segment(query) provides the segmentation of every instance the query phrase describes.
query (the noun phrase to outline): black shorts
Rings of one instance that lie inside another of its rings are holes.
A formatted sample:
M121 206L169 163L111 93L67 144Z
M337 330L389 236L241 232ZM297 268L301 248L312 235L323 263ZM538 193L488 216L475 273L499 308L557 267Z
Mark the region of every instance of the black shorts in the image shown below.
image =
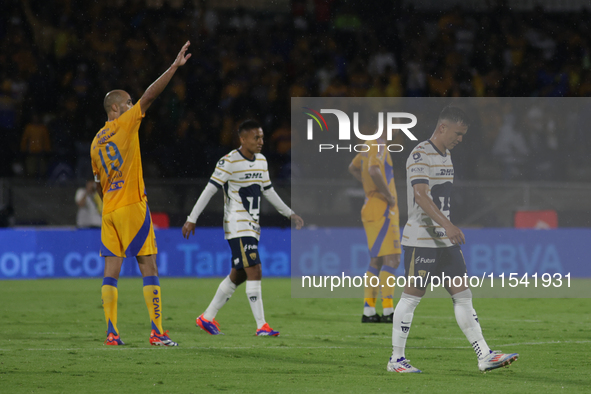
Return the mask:
M258 240L253 237L241 237L239 238L227 239L232 252L232 267L236 269L241 269L259 264L261 264L258 251Z
M433 248L404 246L404 255L405 275L410 285L420 289L425 289L430 282L433 276L438 276L445 287L449 287L448 276L453 281L453 277L463 277L467 272L464 258L459 244L454 246L443 248ZM408 278L421 276L422 281Z

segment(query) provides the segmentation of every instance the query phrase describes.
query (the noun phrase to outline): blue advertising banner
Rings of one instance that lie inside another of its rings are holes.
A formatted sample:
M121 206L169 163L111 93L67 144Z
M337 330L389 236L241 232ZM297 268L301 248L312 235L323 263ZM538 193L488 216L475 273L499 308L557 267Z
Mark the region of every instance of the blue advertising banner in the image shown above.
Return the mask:
M585 247L591 238L591 229L522 230L512 229L465 229L467 244L462 246L469 275L512 273L570 273L572 277L591 277L591 266L586 259ZM364 231L358 228L303 229L292 233L290 229L265 228L259 246L264 277L285 277L301 275L363 275L367 269L369 258ZM0 234L0 279L22 279L68 277L102 277L105 260L99 256L100 230L85 230L1 229ZM160 275L178 277L224 277L230 270L230 250L221 228L196 229L195 236L188 240L183 239L180 229L155 230L159 250L158 261ZM122 270L122 276L140 276L135 259L125 259ZM293 245L298 245L291 250L290 235L294 236ZM402 263L397 273L403 274Z
M71 229L64 230L24 229L0 229L0 279L66 278L71 277L103 277L104 259L99 255L100 237L100 230L94 229L83 230ZM231 252L222 228L197 229L189 241L182 238L181 229L177 229L155 230L158 249L157 262L160 276L185 277L220 277L228 274L231 267ZM265 277L290 277L290 229L265 228L259 250L263 271ZM121 276L141 276L135 258L125 258L123 265Z
M591 267L585 252L585 246L591 239L591 229L524 230L520 229L463 229L467 242L462 248L467 267L468 275L498 274L507 273L529 274L558 273L565 275L570 272L571 277L591 277ZM363 275L367 270L369 258L365 234L362 229L340 228L323 228L319 229L292 232L292 277L308 275ZM404 264L400 264L395 274L404 275Z

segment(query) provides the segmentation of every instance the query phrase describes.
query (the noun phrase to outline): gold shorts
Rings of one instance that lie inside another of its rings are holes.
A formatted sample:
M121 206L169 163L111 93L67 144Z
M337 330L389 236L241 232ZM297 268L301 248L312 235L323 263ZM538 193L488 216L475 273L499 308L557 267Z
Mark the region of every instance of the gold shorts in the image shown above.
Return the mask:
M150 213L147 203L144 199L143 201L122 207L102 216L100 255L104 257L107 256L130 257L157 254L157 249L155 236Z
M399 216L398 207L390 208L384 200L374 197L370 197L365 203L361 211L362 220L367 238L369 251L372 258L395 254L401 254L400 239Z

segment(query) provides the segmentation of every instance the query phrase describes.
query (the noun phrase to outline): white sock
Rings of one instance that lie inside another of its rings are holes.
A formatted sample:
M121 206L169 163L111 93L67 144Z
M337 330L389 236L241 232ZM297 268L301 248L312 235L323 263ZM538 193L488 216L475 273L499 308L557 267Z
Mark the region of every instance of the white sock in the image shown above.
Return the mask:
M383 308L383 315L389 315L393 313L394 312L394 308Z
M375 307L372 307L366 306L365 305L363 314L366 316L372 316L376 314L376 310Z
M206 320L211 321L214 319L218 312L223 306L230 298L233 294L236 289L236 286L230 279L228 275L220 284L213 299L203 315Z
M457 323L472 346L479 359L480 359L486 356L490 353L490 349L483 337L481 328L475 310L473 309L471 289L468 289L451 296L454 304L454 311Z
M261 282L260 280L254 281L246 280L246 294L249 300L253 315L256 321L257 329L260 329L266 322L264 315L264 312L262 299Z
M393 322L392 343L393 347L392 360L395 361L405 357L405 352L406 341L408 337L413 317L414 311L422 298L403 293L394 311Z

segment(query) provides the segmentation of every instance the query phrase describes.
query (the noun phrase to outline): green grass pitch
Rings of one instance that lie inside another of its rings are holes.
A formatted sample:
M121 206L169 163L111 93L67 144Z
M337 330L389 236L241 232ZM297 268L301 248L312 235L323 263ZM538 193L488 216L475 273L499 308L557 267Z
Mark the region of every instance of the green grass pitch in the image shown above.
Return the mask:
M424 299L416 310L408 342L407 356L423 374L396 374L386 372L386 364L391 351L391 324L361 324L362 299L291 299L289 279L264 279L263 296L267 322L282 335L277 338L253 336L256 328L242 285L216 317L225 335L211 336L195 327L195 319L207 306L221 279L184 279L162 278L164 327L179 344L178 348L152 348L148 341L150 328L140 279L123 278L119 282L119 328L126 347L104 347L105 325L100 298L101 279L65 280L2 281L0 286L2 341L0 348L0 393L204 393L220 391L250 393L275 392L313 392L476 393L497 391L509 393L590 392L591 385L591 299L475 299L474 304L490 348L520 353L520 359L511 366L483 374L478 371L476 357L456 323L450 299Z

